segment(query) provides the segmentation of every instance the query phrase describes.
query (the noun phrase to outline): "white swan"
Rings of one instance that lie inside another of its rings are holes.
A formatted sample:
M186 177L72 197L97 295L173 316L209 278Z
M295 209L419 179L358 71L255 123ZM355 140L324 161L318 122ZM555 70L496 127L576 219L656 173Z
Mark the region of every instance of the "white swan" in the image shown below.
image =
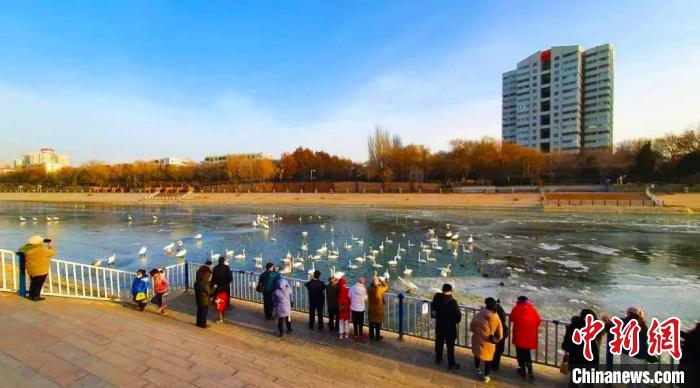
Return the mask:
M227 257L231 257L234 256L235 253L234 250L225 249L225 254Z
M413 247L416 245L413 243L409 240L408 239L407 246L409 247Z
M467 243L471 243L469 244L473 243L474 240L473 235L470 234L469 238L467 239Z
M346 250L350 250L352 249L352 245L350 244L346 241L344 244L343 248Z
M241 254L235 255L234 258L239 259L244 259L246 258L245 249L243 249Z
M452 240L454 240L455 241L459 239L460 236L459 233L455 233L454 235L453 233Z
M210 259L213 261L219 260L218 259L222 256L218 253L214 254L213 250L211 251L210 252Z
M22 222L26 221L26 218L22 216L19 216L19 221Z
M353 261L351 261L349 259L347 268L352 269L356 269L359 267L351 262Z
M446 277L447 276L452 272L451 265L449 263L447 267L441 267L437 269L440 271L442 277Z
M315 267L315 262L312 262L312 265L311 270L310 268L307 272L307 274L310 276L312 276L316 270Z
M450 230L449 232L447 232L445 236L447 237L445 238L450 238L454 235L453 234Z
M406 267L405 268L403 272L403 273L405 276L409 276L412 275L413 269L410 269Z
M366 255L362 255L364 256L359 256L355 258L355 261L358 262L362 263L366 261Z
M203 234L199 233L195 235L194 234L193 239L196 239L197 240L202 238L202 235Z
M187 253L187 250L183 248L184 249L180 249L175 255L176 257L180 258L184 257Z
M113 265L116 259L116 253L113 253L112 255L108 257L107 262L108 265Z
M172 251L174 248L175 244L171 242L172 243L170 243L164 247L163 248L164 251Z
M388 244L394 243L393 242L393 240L391 240L387 237L389 236L386 236L384 241Z
M389 269L386 269L383 275L383 276L385 279L389 279L390 278L390 274L388 270Z
M139 256L143 256L145 255L147 251L147 247L144 246L143 245L139 251Z
M416 260L420 263L427 263L427 260L421 258L421 253L419 250L418 255L418 260Z
M401 248L400 243L398 246L398 252L405 252L406 250L405 248Z

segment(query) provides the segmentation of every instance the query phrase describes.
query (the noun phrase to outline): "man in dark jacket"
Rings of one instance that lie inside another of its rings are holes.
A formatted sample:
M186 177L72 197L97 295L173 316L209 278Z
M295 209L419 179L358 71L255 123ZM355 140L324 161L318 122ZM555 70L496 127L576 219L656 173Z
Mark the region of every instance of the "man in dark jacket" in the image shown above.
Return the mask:
M457 336L457 326L461 320L461 312L457 302L452 295L452 285L445 283L442 288L442 293L436 293L431 303L431 317L436 319L435 348L435 359L436 363L440 363L442 359L444 345L447 345L448 369L459 369L459 364L455 363L454 349Z
M207 327L207 323L208 308L211 296L211 278L212 280L211 260L208 260L205 264L198 269L196 273L196 277L194 285L195 296L197 305L197 315L196 324L198 327L205 328Z
M492 362L491 370L498 370L500 366L500 360L505 348L505 344L507 339L509 335L509 330L506 319L506 314L504 310L500 304L500 299L496 303L496 311L498 315L502 325L503 329L503 338L496 344L496 348Z
M224 314L230 302L230 296L231 294L230 289L233 279L230 267L226 263L225 257L220 257L217 265L213 268L211 285L212 283L212 295L216 297L219 294L226 295L222 298L223 302L223 306L221 309L217 309L218 313L218 317L217 322L223 322L224 318Z
M695 327L691 330L686 332L682 330L681 335L683 342L681 347L682 351L682 356L679 365L679 369L685 372L685 381L682 387L695 387L700 386L700 323L696 323Z
M589 362L584 355L584 347L583 343L577 344L573 342L573 334L575 330L584 328L586 324L584 319L588 315L592 315L594 319L598 319L595 314L591 309L582 309L579 316L573 316L569 324L566 329L561 347L568 355L568 367L570 371L574 368L597 369L599 364L599 347L600 337L591 341L593 360ZM573 381L573 373L569 373L569 380L568 387L579 387Z
M267 320L272 320L274 307L273 302L273 296L278 280L281 278L279 274L275 269L273 263L266 263L266 271L260 275L259 282L262 285L264 313Z
M328 312L329 320L329 330L337 332L339 331L338 299L338 278L334 275L329 278L329 280L326 289L326 304Z
M325 294L326 286L324 282L320 280L321 272L317 270L313 273L313 279L310 280L305 284L308 291L309 303L309 329L313 330L316 315L318 318L318 326L319 330L323 330L323 313Z

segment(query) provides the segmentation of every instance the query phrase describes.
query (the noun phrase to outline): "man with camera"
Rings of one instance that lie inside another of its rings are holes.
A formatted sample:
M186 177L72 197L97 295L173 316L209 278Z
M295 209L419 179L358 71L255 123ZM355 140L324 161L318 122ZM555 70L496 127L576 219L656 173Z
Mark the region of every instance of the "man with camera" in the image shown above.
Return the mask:
M26 271L30 278L29 299L35 301L40 301L46 299L40 296L43 285L49 271L50 261L55 254L55 243L50 239L43 239L39 235L35 235L28 238L27 243L19 249L20 253L24 254Z

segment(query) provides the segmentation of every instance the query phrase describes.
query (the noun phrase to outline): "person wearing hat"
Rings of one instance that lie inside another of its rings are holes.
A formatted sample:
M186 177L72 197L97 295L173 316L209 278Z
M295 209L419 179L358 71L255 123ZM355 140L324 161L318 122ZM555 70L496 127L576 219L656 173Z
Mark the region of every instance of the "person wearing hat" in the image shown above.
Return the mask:
M29 237L26 244L19 249L19 252L23 254L25 259L25 265L26 271L30 278L29 299L35 301L40 301L46 299L41 296L41 291L46 278L49 272L50 262L51 258L56 255L55 242L51 240L45 240L40 236L34 235ZM48 244L44 245L45 241Z
M328 321L329 331L339 332L338 298L338 274L336 273L330 277L326 286L326 303L328 315Z
M368 290L368 301L369 309L368 318L370 335L370 339L378 341L382 339L381 332L381 327L384 317L384 304L383 297L389 288L388 284L383 277L374 276Z
M531 354L531 349L537 349L538 345L538 329L541 323L541 319L537 310L528 298L524 296L519 296L515 305L510 314L510 319L512 326L512 342L516 348L516 356L519 366L517 369L518 374L524 378L528 378L530 382L534 381L534 377Z
M281 277L279 273L276 271L273 263L270 262L266 264L266 270L259 276L259 284L262 286L264 315L267 320L271 320L274 319L273 314L274 310L273 299L273 295L277 287L277 283Z
M489 297L485 299L485 306L475 315L470 324L470 330L472 333L472 351L474 355L475 372L482 377L482 382L486 383L490 381L490 375L491 365L496 349L496 344L500 342L503 337L503 327L500 319L497 313L497 303L495 299ZM484 368L482 373L480 366L480 361L484 361Z
M212 278L211 260L207 260L205 265L200 266L196 273L196 276L194 286L194 290L197 307L197 313L196 324L198 327L205 328L207 327L207 322L208 308L212 293L212 288L211 284Z
M455 362L454 350L457 333L457 326L461 320L462 315L457 301L452 297L452 287L449 283L445 283L442 287L442 292L435 294L431 303L431 317L436 320L435 331L435 362L438 363L442 362L443 349L446 343L447 347L448 368L458 370L460 365Z

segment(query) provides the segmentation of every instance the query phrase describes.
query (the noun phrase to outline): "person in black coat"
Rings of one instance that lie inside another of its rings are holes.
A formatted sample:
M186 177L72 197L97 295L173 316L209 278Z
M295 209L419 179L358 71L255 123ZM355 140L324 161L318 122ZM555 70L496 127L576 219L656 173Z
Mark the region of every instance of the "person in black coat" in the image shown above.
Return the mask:
M230 267L226 264L226 260L224 257L220 257L217 265L214 267L212 275L212 295L216 296L220 294L225 297L222 298L223 308L217 309L218 315L217 322L223 322L226 308L227 309L230 302L230 289L233 279Z
M597 369L599 362L599 358L600 354L599 349L601 337L595 338L591 343L593 358L591 362L584 357L584 344L574 344L573 337L574 330L585 328L585 316L592 315L594 319L597 319L596 315L591 309L583 309L578 316L573 316L570 322L567 326L561 346L562 350L566 351L568 354L569 371L573 368ZM578 385L573 383L572 377L573 373L569 372L569 376L569 387L577 387Z
M680 336L683 340L681 347L682 353L681 358L678 369L685 372L685 382L681 385L684 387L696 387L700 386L700 323L696 323L696 326L691 330L686 332L682 331Z
M194 286L195 297L197 305L197 313L196 324L198 327L205 328L207 327L207 319L209 303L211 298L211 284L212 274L211 265L212 263L209 259L204 265L200 266L196 273L196 276Z
M325 297L326 284L320 280L321 272L317 270L313 274L313 279L310 280L305 284L308 291L309 303L309 329L313 331L316 315L318 318L318 329L323 330L323 317Z
M500 304L500 300L496 300L496 311L498 315L502 325L503 329L503 338L496 344L496 348L492 362L491 369L494 370L498 370L500 367L500 360L503 353L504 353L506 341L509 335L509 329L506 318L506 314L504 310Z
M459 364L455 363L454 349L457 336L457 326L461 320L462 315L457 301L452 297L452 286L446 283L442 287L442 293L436 293L431 303L431 317L436 319L435 340L435 359L436 363L442 362L443 348L447 345L448 369L459 369Z

